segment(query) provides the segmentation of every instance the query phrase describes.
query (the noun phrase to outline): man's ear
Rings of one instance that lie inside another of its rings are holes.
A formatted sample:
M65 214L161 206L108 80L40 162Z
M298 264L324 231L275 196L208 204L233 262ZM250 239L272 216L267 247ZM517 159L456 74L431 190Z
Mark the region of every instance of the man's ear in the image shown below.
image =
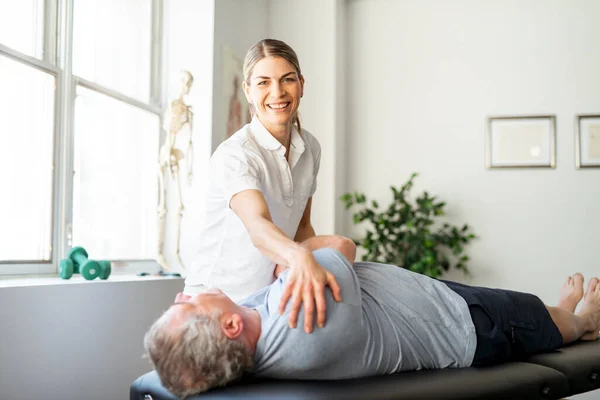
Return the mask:
M234 313L221 320L221 328L224 334L230 339L235 339L239 337L243 331L244 325L242 317L238 313Z
M250 89L249 85L247 85L246 81L243 81L242 84L243 89L247 100L249 104L250 103L251 104L252 102L250 94Z

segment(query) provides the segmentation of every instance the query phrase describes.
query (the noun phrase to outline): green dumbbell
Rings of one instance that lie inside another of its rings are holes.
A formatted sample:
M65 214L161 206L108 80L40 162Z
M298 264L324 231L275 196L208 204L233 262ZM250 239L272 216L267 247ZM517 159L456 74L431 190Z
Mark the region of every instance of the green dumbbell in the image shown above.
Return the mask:
M70 259L63 259L60 261L59 272L59 276L63 279L70 279L74 273L74 264L72 260Z
M99 276L102 270L98 262L94 260L89 260L87 253L83 247L74 247L69 253L69 257L73 262L76 268L83 277L87 280L92 280Z
M101 270L101 272L99 276L100 279L105 280L110 276L111 272L111 265L110 261L103 260L98 262L100 266Z

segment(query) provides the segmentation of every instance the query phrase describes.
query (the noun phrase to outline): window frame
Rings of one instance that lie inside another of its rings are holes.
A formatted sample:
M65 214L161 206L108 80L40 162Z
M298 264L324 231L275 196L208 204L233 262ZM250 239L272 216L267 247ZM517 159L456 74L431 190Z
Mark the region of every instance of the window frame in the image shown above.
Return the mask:
M49 260L0 260L0 277L14 275L57 275L60 258L66 258L72 245L74 152L74 106L77 87L81 86L87 89L144 110L158 116L160 125L159 146L164 138L163 122L166 91L164 87L163 42L164 0L151 0L151 26L150 97L148 103L144 102L75 75L72 70L73 50L73 14L74 0L44 0L44 24L43 53L41 59L21 53L0 43L0 55L54 76L56 82L54 116L53 139L52 209L51 224L52 239ZM133 273L143 271L155 271L158 265L154 259L146 260L112 260L114 273Z

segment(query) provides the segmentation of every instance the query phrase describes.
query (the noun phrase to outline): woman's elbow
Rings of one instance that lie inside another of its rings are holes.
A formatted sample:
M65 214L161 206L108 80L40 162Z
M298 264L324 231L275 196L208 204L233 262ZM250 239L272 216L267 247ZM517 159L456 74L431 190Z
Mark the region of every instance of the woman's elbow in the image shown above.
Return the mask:
M356 245L353 240L343 236L335 236L335 242L336 242L334 247L344 255L352 265L354 263L356 255Z

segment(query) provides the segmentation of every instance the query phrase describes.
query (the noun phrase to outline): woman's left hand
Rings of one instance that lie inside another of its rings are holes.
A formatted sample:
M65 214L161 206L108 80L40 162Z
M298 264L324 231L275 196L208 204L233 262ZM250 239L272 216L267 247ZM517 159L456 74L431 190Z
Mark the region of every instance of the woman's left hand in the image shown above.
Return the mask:
M293 296L289 318L289 325L292 329L296 327L299 312L302 303L304 303L304 329L307 333L311 333L313 329L315 306L316 304L317 318L317 325L321 328L325 326L326 314L325 286L329 286L336 301L341 302L341 290L334 275L318 264L311 253L307 252L300 262L289 266L291 269L287 276L287 285L282 296L279 309L280 315L284 312L287 303Z

